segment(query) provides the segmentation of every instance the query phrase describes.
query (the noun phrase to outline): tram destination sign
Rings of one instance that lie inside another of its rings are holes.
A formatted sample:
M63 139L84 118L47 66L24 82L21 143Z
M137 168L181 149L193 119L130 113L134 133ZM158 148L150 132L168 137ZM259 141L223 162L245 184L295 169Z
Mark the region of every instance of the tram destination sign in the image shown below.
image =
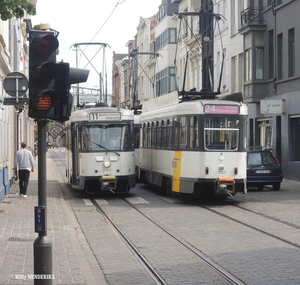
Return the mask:
M208 104L204 106L204 113L207 114L239 114L240 110L239 106L235 105L224 105L212 104Z
M90 112L89 115L89 120L92 121L120 121L121 119L121 113L119 112Z

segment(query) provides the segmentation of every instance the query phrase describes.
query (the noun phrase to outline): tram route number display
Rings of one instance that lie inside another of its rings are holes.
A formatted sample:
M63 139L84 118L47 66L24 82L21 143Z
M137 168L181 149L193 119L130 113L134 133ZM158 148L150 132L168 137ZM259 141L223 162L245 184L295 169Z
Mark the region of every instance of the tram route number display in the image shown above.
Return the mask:
M91 112L89 115L89 120L92 121L114 121L121 120L121 113L119 112L112 112L114 113L108 112Z
M204 106L204 113L207 114L239 114L239 110L240 112L239 106L233 105L222 105L212 104L208 104Z

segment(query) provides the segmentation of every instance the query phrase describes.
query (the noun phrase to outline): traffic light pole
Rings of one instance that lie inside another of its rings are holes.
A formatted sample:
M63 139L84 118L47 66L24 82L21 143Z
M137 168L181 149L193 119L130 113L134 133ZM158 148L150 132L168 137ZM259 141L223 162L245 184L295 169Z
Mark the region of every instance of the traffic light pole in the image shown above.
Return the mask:
M47 224L46 181L46 129L47 119L40 119L37 121L38 125L38 205L35 209L35 224L36 230L39 234L34 243L34 275L38 275L34 279L34 284L37 285L41 284L46 285L52 285L52 278L48 278L52 275L52 244L51 240L47 236Z

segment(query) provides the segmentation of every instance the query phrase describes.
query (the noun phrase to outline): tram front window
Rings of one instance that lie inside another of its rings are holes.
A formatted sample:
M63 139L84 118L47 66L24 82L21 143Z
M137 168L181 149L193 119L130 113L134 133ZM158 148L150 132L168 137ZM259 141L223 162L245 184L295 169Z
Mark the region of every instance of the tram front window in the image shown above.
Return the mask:
M128 150L130 145L129 138L130 137L129 132L129 125L89 125L81 127L81 151L101 151L114 150L112 151L121 150Z
M238 149L239 127L239 118L211 117L207 117L205 122L204 135L205 140L204 145L205 145L205 149L210 150L220 150L225 151L223 150L233 151Z

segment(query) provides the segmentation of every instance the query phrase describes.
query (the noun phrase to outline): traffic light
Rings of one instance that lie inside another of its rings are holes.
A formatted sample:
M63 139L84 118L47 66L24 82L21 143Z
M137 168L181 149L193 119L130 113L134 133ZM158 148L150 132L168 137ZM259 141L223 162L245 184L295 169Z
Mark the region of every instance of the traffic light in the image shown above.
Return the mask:
M68 63L61 62L56 64L57 68L57 73L54 79L54 91L57 95L57 99L54 105L54 115L53 120L64 121L68 120L71 113L71 108L73 99L70 93L70 89L71 85L77 83L86 82L89 74L89 70L82 69L78 68L70 68Z
M36 30L31 30L29 33L29 115L31 118L40 119L46 118L53 119L55 114L54 107L58 101L58 97L54 89L54 78L58 76L59 69L56 63L56 51L59 45L56 35L52 31Z

